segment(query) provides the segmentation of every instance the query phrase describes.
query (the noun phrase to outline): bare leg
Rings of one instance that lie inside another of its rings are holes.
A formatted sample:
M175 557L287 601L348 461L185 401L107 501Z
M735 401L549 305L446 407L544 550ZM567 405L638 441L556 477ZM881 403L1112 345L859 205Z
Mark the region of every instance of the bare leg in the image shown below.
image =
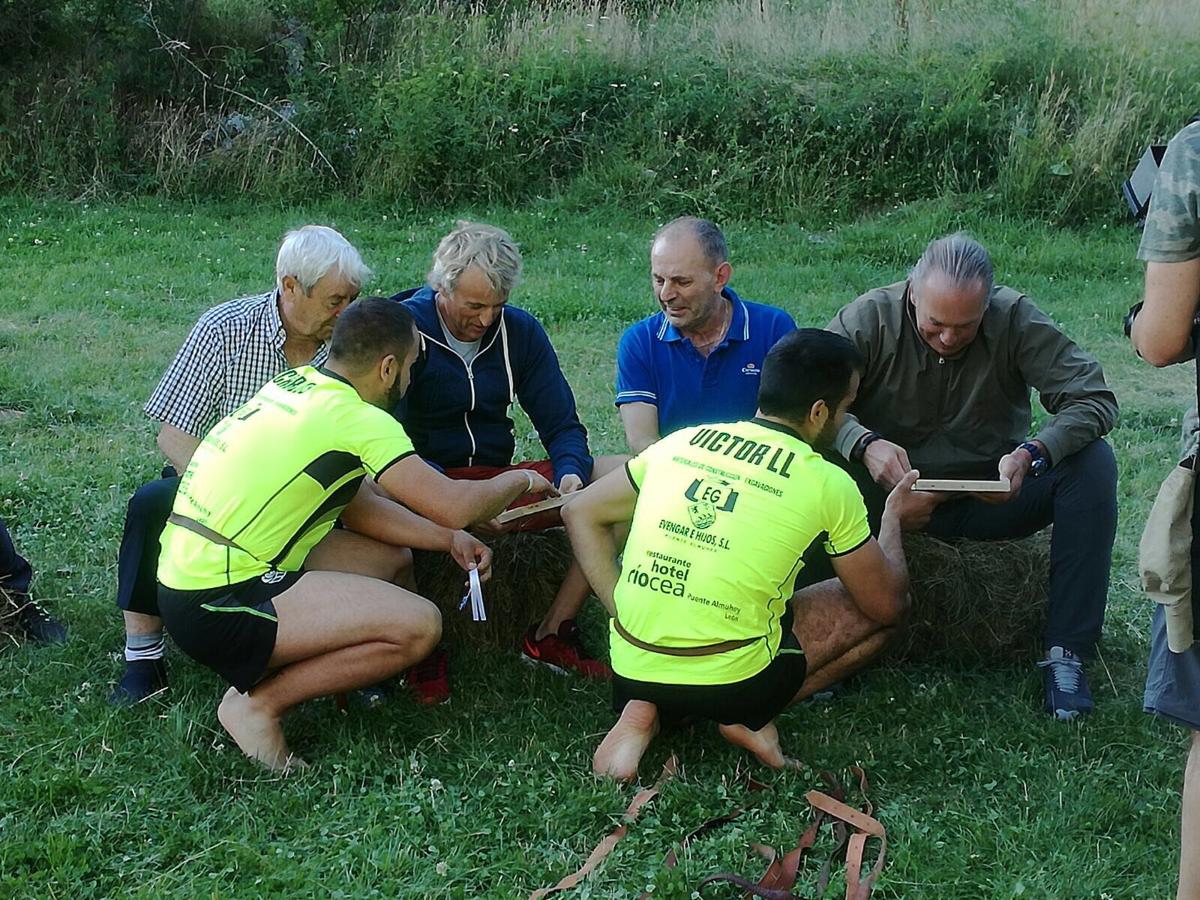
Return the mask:
M347 529L333 529L309 552L303 567L308 571L332 571L347 572L374 578L415 591L413 580L413 554L408 548L388 544Z
M862 668L882 650L893 630L869 619L859 611L838 579L829 579L799 591L792 598L794 614L793 631L805 653L808 666L807 677L793 701L800 700Z
M536 629L534 636L536 640L541 640L549 634L557 634L560 626L564 621L575 618L591 593L591 588L578 564L573 561L547 613ZM593 481L624 464L630 457L622 455L595 457L592 477ZM628 528L615 530L616 543L618 547L622 546L628 534Z
M650 742L659 730L658 711L654 704L639 700L632 700L626 704L618 721L608 733L597 749L593 761L593 770L596 775L623 781L633 781L636 777L639 762Z
M159 617L125 610L123 613L125 632L127 636L154 634L163 630L163 620Z
M729 742L753 753L760 762L772 768L801 768L801 763L784 755L780 743L778 731L773 721L758 731L751 731L748 727L741 725L719 725L719 732Z
M1181 831L1181 854L1177 900L1198 900L1200 896L1200 731L1193 730L1191 737L1191 745L1186 768L1182 798Z
M430 602L379 577L345 572L358 569L395 577L408 552L350 532L333 532L310 553L305 566L331 571L311 571L274 600L278 623L275 646L268 667L274 671L248 693L228 692L219 707L218 718L245 754L276 770L300 764L288 749L281 726L284 712L306 699L378 683L422 659L435 647L441 633L441 614Z

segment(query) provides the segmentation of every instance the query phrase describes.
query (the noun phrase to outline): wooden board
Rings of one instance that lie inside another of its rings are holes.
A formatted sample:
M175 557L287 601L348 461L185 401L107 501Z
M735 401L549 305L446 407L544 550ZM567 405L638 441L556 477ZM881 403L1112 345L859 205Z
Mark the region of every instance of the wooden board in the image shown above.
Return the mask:
M558 496L530 504L505 510L496 517L496 521L502 525L536 514L560 508L565 501L565 497Z
M964 492L1003 493L1010 491L1010 483L1008 479L988 480L953 479L918 479L914 485L913 489L919 491L948 492Z

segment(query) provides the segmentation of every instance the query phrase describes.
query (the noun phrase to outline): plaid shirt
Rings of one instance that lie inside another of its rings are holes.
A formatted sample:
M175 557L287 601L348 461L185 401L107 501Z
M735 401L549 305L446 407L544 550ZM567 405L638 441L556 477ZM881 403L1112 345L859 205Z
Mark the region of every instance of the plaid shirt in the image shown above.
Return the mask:
M284 353L286 334L278 309L276 290L267 293L223 303L206 311L197 322L144 408L145 414L200 439L217 423L245 403L265 384L281 372L291 368ZM311 362L312 366L324 364L327 356L327 344L321 344Z

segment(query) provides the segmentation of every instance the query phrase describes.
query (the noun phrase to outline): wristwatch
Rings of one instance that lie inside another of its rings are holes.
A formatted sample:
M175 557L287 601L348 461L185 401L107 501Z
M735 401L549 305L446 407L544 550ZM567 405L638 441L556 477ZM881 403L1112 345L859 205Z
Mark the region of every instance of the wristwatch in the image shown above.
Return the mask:
M868 445L882 438L882 435L868 430L859 440L851 450L851 461L857 462L861 460Z
M1039 476L1050 468L1050 462L1039 445L1031 441L1027 441L1020 444L1016 449L1024 449L1030 456L1032 461L1031 463L1030 472L1033 477Z

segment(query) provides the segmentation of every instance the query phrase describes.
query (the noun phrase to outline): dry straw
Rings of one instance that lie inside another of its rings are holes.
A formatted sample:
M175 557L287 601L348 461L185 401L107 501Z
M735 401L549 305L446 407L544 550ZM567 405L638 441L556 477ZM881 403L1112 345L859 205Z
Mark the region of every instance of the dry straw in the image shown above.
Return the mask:
M905 544L911 580L912 612L909 623L887 652L891 661L946 662L957 664L1003 663L1031 659L1038 653L1046 615L1046 586L1049 569L1049 545L1045 533L1021 540L949 543L923 535L906 535ZM417 553L416 570L419 589L443 610L444 630L454 644L479 644L511 651L527 628L546 614L571 561L570 547L562 528L543 532L506 534L494 541L493 577L484 587L488 622L473 623L468 610L458 611L466 578L446 554Z

